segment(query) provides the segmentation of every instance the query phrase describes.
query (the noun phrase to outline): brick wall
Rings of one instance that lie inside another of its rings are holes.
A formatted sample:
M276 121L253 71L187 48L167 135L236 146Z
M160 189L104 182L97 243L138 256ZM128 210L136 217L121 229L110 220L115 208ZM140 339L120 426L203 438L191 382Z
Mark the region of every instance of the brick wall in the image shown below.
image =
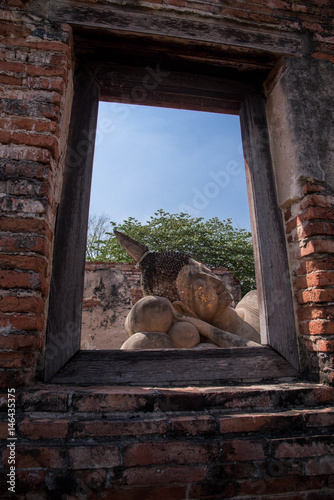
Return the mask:
M43 364L43 356L56 208L59 201L72 95L72 45L71 27L48 22L46 1L3 0L0 4L0 90L3 98L0 104L1 267L0 334L1 385L4 389L1 399L1 492L7 492L8 455L7 387L24 387L16 392L17 443L16 448L16 493L3 498L74 498L169 499L222 498L331 499L334 495L332 458L333 388L292 382L273 386L169 390L137 388L62 388L35 383L35 376ZM303 368L326 382L333 383L333 227L333 191L329 184L316 178L306 184L303 194L284 207L298 331L300 335ZM312 58L334 62L334 6L332 0L236 0L186 1L182 0L97 2L86 0L87 4L104 3L124 8L134 5L148 13L153 9L162 9L172 15L190 15L221 22L304 33L306 51Z
M55 26L46 21L11 8L1 8L0 13L0 85L1 89L0 120L1 237L0 242L2 254L1 259L0 284L2 291L0 304L1 344L1 366L6 369L1 376L4 385L25 383L35 377L36 367L43 352L55 216L61 185L62 166L66 144L66 130L68 125L71 102L71 29L67 26ZM9 6L24 8L26 2L8 2Z
M334 261L333 257L334 249L334 193L325 185L307 181L303 188L303 198L292 206L285 212L287 239L293 264L293 283L297 305L296 309L300 335L300 350L308 352L301 358L304 363L304 370L320 372L322 379L333 383L334 377L333 369L334 335L334 308L333 304L334 292Z

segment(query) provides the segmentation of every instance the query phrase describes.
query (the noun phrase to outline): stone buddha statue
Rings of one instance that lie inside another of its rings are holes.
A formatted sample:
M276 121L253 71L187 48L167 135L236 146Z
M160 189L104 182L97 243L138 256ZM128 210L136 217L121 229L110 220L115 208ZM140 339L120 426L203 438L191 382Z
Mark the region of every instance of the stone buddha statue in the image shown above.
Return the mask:
M239 303L234 310L230 305L231 299L222 281L208 267L184 254L177 252L152 252L145 246L115 229L115 235L123 247L136 262L141 272L141 284L144 297L133 306L125 321L125 329L129 338L120 349L148 349L257 346L260 342L257 291L249 292Z

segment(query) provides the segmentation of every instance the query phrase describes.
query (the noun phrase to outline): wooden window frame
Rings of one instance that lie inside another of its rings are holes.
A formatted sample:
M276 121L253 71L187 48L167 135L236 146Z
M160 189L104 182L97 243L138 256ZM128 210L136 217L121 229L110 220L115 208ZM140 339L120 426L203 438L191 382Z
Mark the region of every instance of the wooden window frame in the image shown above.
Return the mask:
M284 54L301 55L303 42L294 35L282 37L275 33L265 39L266 48L260 47L259 38L244 40L246 31L229 31L235 45L229 45L228 32L222 33L213 26L217 40L213 43L211 34L196 41L187 33L199 28L197 21L187 22L181 37L170 28L167 35L163 33L163 24L157 24L160 37L151 32L142 14L126 15L126 21L120 10L115 18L101 17L104 6L89 7L76 5L73 11L71 1L51 2L51 18L70 23L74 28L77 60L74 81L74 94L61 199L57 214L46 345L44 379L55 383L137 385L197 385L295 377L298 373L298 351L288 263L282 216L277 202L265 112L265 99L261 94L262 84L277 60ZM138 104L138 94L130 91L142 85L141 104L239 114L240 118L245 161L259 298L262 346L258 348L240 348L203 351L181 350L128 352L120 351L80 351L80 341L86 240L95 134L99 99ZM157 71L156 86L152 77L152 71ZM95 41L104 34L103 45ZM143 58L140 64L134 60L139 56ZM89 20L89 30L86 25L85 14Z

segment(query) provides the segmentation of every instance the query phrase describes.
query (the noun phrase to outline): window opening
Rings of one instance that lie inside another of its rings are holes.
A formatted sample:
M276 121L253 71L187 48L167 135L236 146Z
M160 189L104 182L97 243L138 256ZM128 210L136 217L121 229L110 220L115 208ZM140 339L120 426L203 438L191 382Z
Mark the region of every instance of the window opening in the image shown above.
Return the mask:
M107 232L112 233L114 224L126 233L136 226L141 225L142 234L138 241L146 242L148 220L154 227L160 251L172 249L190 254L195 250L196 259L208 264L222 280L235 307L245 293L256 288L253 255L251 245L249 211L239 117L226 114L104 102L100 101L99 107L93 168L87 248L81 339L81 349L119 349L128 337L124 328L124 321L134 303L142 296L139 284L139 272L134 265L121 265L125 261L134 261ZM212 249L207 248L207 256L201 249L201 234L196 232L197 222L212 224ZM222 247L218 248L216 230L213 221L219 219ZM161 229L157 229L158 219L162 222ZM183 226L194 223L185 231Z

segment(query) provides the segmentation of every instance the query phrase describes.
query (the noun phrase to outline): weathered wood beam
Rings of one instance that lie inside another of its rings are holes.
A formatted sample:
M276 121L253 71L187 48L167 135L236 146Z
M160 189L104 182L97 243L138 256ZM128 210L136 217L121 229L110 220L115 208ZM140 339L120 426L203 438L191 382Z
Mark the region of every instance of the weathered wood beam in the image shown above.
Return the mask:
M179 14L174 17L171 11L167 13L146 9L145 11L127 6L122 8L111 5L92 4L86 5L69 0L50 0L49 19L56 22L62 22L77 26L83 26L129 33L149 34L161 37L202 41L217 44L254 49L280 54L300 56L304 53L304 40L303 35L286 31L257 29L224 24L224 20L195 19L185 14Z
M98 87L94 79L86 72L79 69L75 74L74 83L74 95L65 163L61 201L58 208L55 231L53 268L50 289L50 298L46 342L44 381L47 381L77 352L80 346L85 259L92 169L99 97Z
M184 73L175 71L167 71L159 65L140 67L129 67L111 63L109 64L89 64L87 67L93 74L100 87L100 94L101 100L117 101L132 104L142 104L154 106L159 106L234 114L238 114L242 103L253 89L252 85L241 81L226 79L219 76L211 76L199 74Z
M241 109L240 117L246 172L255 261L256 278L258 293L260 316L261 342L268 344L298 369L299 364L297 340L287 253L283 225L282 214L278 205L273 174L268 132L265 111L265 101L260 95L255 94L248 97Z
M107 384L118 385L173 386L220 384L257 381L293 377L298 376L298 372L281 357L270 348L263 347L223 349L192 350L184 349L133 351L81 351L68 362L66 366L53 377L52 383L82 385L103 385Z

